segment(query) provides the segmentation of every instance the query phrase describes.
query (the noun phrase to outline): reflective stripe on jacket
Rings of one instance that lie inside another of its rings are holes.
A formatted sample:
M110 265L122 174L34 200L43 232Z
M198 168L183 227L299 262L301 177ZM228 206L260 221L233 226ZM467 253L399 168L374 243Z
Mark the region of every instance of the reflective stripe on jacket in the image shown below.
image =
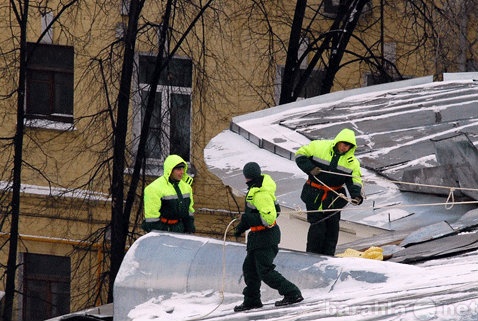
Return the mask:
M253 227L253 233L249 233L247 241L247 250L250 251L258 248L262 248L272 246L277 246L280 242L280 230L276 222L277 215L275 190L276 192L276 184L268 174L262 174L261 177L254 181L254 185L250 187L246 196L246 204L245 211L239 223L236 227L236 232L242 233ZM264 226L263 230L260 226Z
M178 219L185 218L194 214L194 203L191 184L193 180L190 176L184 173L182 180L178 182L174 182L170 181L169 177L174 167L181 163L185 163L185 173L187 170L187 164L179 155L169 155L164 162L164 174L145 187L144 194L144 214L146 222L150 222L159 221L160 216L169 219ZM181 193L176 192L177 187Z

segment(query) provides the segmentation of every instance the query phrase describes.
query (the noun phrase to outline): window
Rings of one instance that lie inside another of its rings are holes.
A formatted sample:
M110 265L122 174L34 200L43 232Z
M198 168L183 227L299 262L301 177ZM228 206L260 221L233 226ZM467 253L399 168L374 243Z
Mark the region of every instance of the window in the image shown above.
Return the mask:
M179 154L185 161L190 161L191 127L191 97L192 75L192 63L190 59L176 58L172 58L167 67L161 74L156 93L153 114L150 121L150 128L147 141L146 152L147 163L150 165L160 165L169 154ZM152 56L139 56L139 74L140 98L139 105L141 109L141 124L143 122L150 87L149 80L154 69L156 57Z
M396 43L394 42L385 42L383 47L384 51L383 55L384 57L388 62L389 63L395 64L396 62Z
M405 80L413 78L414 77L408 76L401 76L397 75L394 73L391 75L383 75L370 73L366 73L364 74L365 78L365 86L369 86L387 83L403 80Z
M49 28L45 34L40 41L43 43L51 44L52 42L53 34L53 30L51 26L50 25L52 22L54 17L52 12L44 12L46 13L42 13L41 22L41 26L42 34L49 26Z
M23 321L39 321L66 314L70 312L70 278L71 270L69 257L24 253L23 258Z
M393 67L396 62L396 43L390 42L385 42L383 48L384 68L387 74L380 74L379 72L371 73L369 72L364 74L365 78L365 85L368 86L379 84L391 82L413 78L409 76L405 76L397 74L397 70Z
M324 8L323 6L324 15L330 18L335 18L337 14L339 11L340 5L344 5L346 4L345 0L324 0L323 4ZM361 18L363 17L365 18L371 16L372 10L372 1L367 1L369 2L366 2L362 10L361 14Z
M132 1L128 0L121 0L120 6L120 14L123 16L128 16L129 13L130 3Z
M74 52L73 47L47 44L43 44L27 43L27 50L26 106L26 119L45 119L55 121L68 122L73 123L73 104L74 68L73 64L74 60Z
M317 96L319 95L322 84L323 79L325 75L324 76L324 71L320 70L313 70L306 82L304 87L301 90L298 96L298 100ZM279 66L278 71L278 81L276 87L276 103L279 103L280 96L280 92L283 76L284 70L284 66ZM300 76L306 71L302 67L300 70ZM298 81L298 77L295 81L295 86Z
M343 4L343 0L324 0L323 4L324 6L324 14L330 17L335 17L335 16L338 12L339 7L342 2Z

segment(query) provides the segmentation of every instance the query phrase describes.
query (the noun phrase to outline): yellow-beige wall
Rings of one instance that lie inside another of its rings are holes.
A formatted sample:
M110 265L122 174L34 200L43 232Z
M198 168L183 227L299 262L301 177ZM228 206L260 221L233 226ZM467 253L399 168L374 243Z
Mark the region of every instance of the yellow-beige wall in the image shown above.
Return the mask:
M108 56L108 45L117 40L117 25L127 22L127 17L121 15L119 3L97 3L86 1L70 8L60 21L64 27L54 26L52 43L73 46L75 50L74 126L67 130L26 127L24 139L22 181L27 187L21 195L20 231L21 239L19 252L28 251L33 253L72 256L72 265L81 262L78 274L83 277L72 280L72 294L86 285L95 287L102 272L103 244L94 241L90 253L81 241L107 225L110 219L111 207L109 198L111 168L104 163L112 154L111 121L107 103L116 99L121 64L120 56L113 64L118 74L107 74L108 93L102 83L100 60ZM191 57L195 62L193 88L193 117L191 162L196 171L194 187L197 214L196 218L198 233L222 239L225 228L244 201L234 198L220 180L209 172L204 162L203 151L210 139L229 126L232 117L276 105L275 96L276 66L284 64L290 22L295 8L290 1L270 1L268 10L275 16L269 20L277 35L267 36L267 25L258 13L249 16L250 1L219 2L215 4L216 11L209 11L194 29L195 36L189 36L178 55ZM413 55L407 55L413 36L406 33L403 20L398 9L387 7L385 11L385 42L396 43L397 64L402 74L413 78L445 71L433 61L434 48L422 47ZM16 116L16 95L14 91L18 80L18 52L9 51L17 46L16 40L7 31L0 34L1 49L0 56L1 84L0 111L3 119L0 123L1 137L11 137L15 134ZM338 72L333 91L362 87L367 69L364 63L348 64ZM362 18L357 31L365 43L376 48L381 36L379 23L369 30L362 27L379 18L378 1L374 1L371 12ZM13 148L11 141L3 140L0 160L3 167L0 178L2 182L11 182ZM37 41L40 32L39 10L32 9L28 26L28 41ZM9 28L16 23L12 18L11 8L3 6L0 10L2 30L8 30L18 37L18 27ZM163 2L147 2L143 11L146 18L160 23ZM137 52L154 52L150 44L154 37L151 32L138 37ZM325 32L332 21L323 19L311 26L316 33ZM174 21L174 30L185 31L191 18L181 18ZM352 39L348 49L365 55L364 46ZM72 296L72 312L83 306L84 298ZM0 200L3 209L7 208L11 196L7 189ZM1 231L2 243L8 237L9 223L8 218ZM86 198L84 193L68 194L71 189L96 192ZM6 264L6 248L2 247L0 264ZM193 16L194 12L185 5L183 15ZM128 143L132 140L132 125L130 120ZM97 179L91 180L92 172L99 168ZM135 207L131 223L140 214ZM476 37L474 29L470 28L469 39ZM458 66L450 65L446 71L459 70ZM344 63L355 58L346 54ZM66 195L56 195L58 187ZM88 259L83 261L81 253L87 253ZM40 192L35 189L36 185L45 188ZM143 232L136 227L137 236ZM57 3L53 1L54 14ZM127 154L130 166L132 158ZM48 181L53 182L50 191ZM132 106L129 116L133 117ZM149 182L156 177L148 177Z

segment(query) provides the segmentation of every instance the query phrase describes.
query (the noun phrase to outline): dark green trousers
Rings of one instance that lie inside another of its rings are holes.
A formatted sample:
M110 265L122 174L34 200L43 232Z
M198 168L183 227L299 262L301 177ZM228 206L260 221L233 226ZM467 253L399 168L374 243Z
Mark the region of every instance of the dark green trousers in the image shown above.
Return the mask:
M292 295L301 293L297 286L289 281L281 274L275 270L275 266L273 261L278 252L278 246L272 246L270 247L260 248L248 251L245 259L243 263L243 273L246 286L243 291L244 297L244 304L248 305L261 302L260 288L262 281L270 287L277 290L280 295Z
M321 216L317 215L318 218L316 222L312 221L308 231L306 249L307 252L332 256L335 256L336 246L338 241L341 215L339 209L337 212L321 213Z

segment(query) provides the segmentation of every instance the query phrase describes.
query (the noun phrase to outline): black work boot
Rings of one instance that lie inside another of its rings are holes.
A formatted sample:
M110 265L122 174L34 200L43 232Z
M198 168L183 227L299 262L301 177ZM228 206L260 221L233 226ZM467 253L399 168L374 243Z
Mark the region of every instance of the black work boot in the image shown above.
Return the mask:
M245 311L248 310L255 309L263 307L263 304L260 302L254 302L256 303L248 304L243 303L239 305L234 307L234 311L237 312Z
M300 302L304 300L304 299L300 293L296 293L298 294L288 295L284 296L284 297L282 300L278 301L275 302L275 306L279 307L280 306L284 306Z

